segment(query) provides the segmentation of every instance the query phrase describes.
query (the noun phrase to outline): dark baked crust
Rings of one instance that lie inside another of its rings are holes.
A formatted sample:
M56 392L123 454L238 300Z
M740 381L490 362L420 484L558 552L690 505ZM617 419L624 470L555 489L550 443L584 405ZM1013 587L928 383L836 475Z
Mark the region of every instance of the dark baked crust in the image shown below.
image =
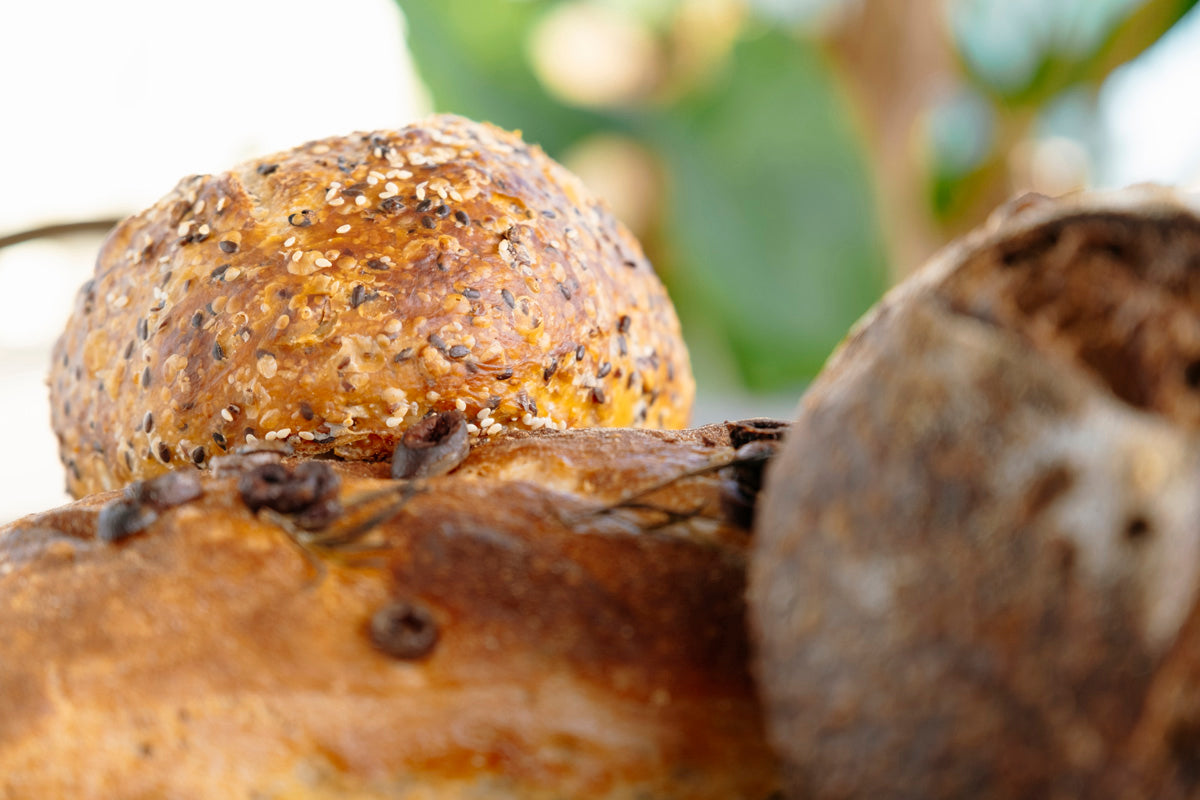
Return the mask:
M1200 272L1200 219L1185 198L1160 190L1143 190L1029 203L956 244L882 302L849 339L808 392L788 441L769 471L756 532L750 595L771 735L788 765L793 796L808 798L1194 797L1200 789L1200 603L1200 393Z
M415 484L406 505L350 543L301 548L285 529L291 516L246 510L236 479L185 472L204 494L161 511L156 522L111 544L96 539L97 516L123 495L100 494L0 529L0 756L0 795L17 797L508 798L767 798L777 784L749 671L742 596L746 532L723 521L715 502L730 480L712 471L640 499L683 514L673 525L662 512L633 508L601 510L638 490L730 457L724 425L686 432L616 431L543 432L481 443L459 471ZM402 496L404 483L360 477L372 464L325 462L341 475L342 520L322 531L293 532L325 536L356 518L355 501L387 488L364 508L377 509ZM551 489L526 480L529 458L536 458ZM626 483L591 480L616 466ZM386 638L390 618L400 638ZM609 447L593 449L598 434Z
M514 134L449 115L406 128L321 140L243 165L225 174L187 178L152 208L123 222L110 235L54 354L51 378L52 414L73 495L114 488L182 464L200 463L251 440L286 439L301 456L333 451L349 459L386 459L406 426L429 411L462 406L481 437L513 429L592 426L681 427L687 423L693 391L689 362L672 305L636 241L572 175Z

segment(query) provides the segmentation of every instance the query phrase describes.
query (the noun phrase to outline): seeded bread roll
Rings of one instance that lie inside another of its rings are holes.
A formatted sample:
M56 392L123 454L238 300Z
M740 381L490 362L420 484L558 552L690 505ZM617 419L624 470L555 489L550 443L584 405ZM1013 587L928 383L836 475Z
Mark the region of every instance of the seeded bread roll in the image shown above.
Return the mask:
M791 798L1180 798L1200 795L1200 275L1200 220L1194 198L1147 188L1057 200L1026 198L944 253L885 299L855 331L809 390L784 449L768 471L756 532L750 594L771 736L787 763Z
M689 362L672 305L636 241L575 177L514 134L453 116L438 116L408 128L321 140L241 166L225 174L187 178L152 208L123 222L110 235L55 352L51 376L52 416L74 496L118 487L183 464L199 464L246 442L284 439L302 456L330 452L347 459L386 459L407 426L431 411L460 407L470 418L473 439L509 430L590 426L683 427L694 395Z
M738 467L717 472L736 452L726 425L681 432L602 430L521 433L479 444L455 473L409 482L362 477L378 465L291 459L268 453L223 457L209 473L182 469L0 528L0 796L96 798L462 798L661 798L766 800L777 787L776 768L761 731L761 714L749 675L743 596L747 531L723 514L725 494L738 491Z

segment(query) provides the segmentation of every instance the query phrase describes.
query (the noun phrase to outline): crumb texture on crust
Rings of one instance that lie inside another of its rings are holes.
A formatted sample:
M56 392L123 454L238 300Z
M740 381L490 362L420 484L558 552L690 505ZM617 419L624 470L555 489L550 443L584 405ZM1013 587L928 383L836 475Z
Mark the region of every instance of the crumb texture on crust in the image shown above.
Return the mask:
M684 427L695 387L673 306L634 238L575 177L515 134L453 116L438 116L407 128L315 141L218 175L189 177L147 211L124 221L108 238L55 351L50 381L53 419L71 492L78 497L209 459L246 442L285 440L303 456L332 451L347 459L386 459L406 427L430 411L457 407L469 416L473 438L493 436L507 430L593 426Z
M339 474L338 517L321 531L326 545L300 547L286 515L249 511L238 479L187 472L190 491L150 497L159 515L137 532L110 544L96 537L103 511L132 493L103 493L0 529L0 639L0 797L522 798L652 798L766 800L778 786L749 669L743 600L746 533L710 511L729 481L716 471L693 476L643 500L686 514L671 518L643 506L596 514L602 505L729 455L729 438L716 429L678 434L630 430L611 432L611 444L630 452L631 484L583 488L595 468L620 456L572 447L581 431L531 433L502 448L483 442L460 471L415 484L360 477L364 463L302 461ZM550 461L561 489L496 475L528 448L564 457ZM332 546L327 535L399 499L405 500L354 541Z

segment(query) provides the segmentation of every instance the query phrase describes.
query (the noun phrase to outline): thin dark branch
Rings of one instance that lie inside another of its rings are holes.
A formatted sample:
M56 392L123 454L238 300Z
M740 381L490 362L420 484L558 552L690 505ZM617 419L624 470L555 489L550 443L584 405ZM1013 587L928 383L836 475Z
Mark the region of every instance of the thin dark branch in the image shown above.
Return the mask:
M54 238L72 235L106 233L121 221L119 217L101 219L52 224L29 229L4 236L0 236L0 249L19 244L28 241L45 238Z

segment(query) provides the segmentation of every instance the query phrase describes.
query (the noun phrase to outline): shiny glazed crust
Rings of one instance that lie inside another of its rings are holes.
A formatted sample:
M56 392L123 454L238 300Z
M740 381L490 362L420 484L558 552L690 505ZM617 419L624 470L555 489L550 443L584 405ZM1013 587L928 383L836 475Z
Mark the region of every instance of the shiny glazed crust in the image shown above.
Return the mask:
M430 411L460 407L471 418L476 438L515 429L609 426L676 428L686 425L694 392L690 366L673 307L636 241L573 176L519 136L453 116L439 116L408 128L315 141L214 176L188 177L152 208L123 222L110 235L55 352L50 380L54 423L71 493L78 497L211 458L246 442L285 439L302 456L331 451L347 459L387 459L404 428Z
M682 515L613 504L637 491L729 457L732 451L724 425L691 431L541 431L482 442L457 472L413 484L402 506L406 483L363 477L375 464L325 462L340 474L342 515L322 535L385 507L391 515L350 542L317 544L281 513L247 511L237 478L187 472L203 495L166 509L145 529L112 543L97 539L98 515L122 496L103 493L0 529L0 768L0 797L155 798L730 798L764 800L778 786L748 671L743 599L746 530L722 521L720 496L731 482L715 472L684 479L639 500ZM384 609L408 608L427 638L381 644L372 628Z

